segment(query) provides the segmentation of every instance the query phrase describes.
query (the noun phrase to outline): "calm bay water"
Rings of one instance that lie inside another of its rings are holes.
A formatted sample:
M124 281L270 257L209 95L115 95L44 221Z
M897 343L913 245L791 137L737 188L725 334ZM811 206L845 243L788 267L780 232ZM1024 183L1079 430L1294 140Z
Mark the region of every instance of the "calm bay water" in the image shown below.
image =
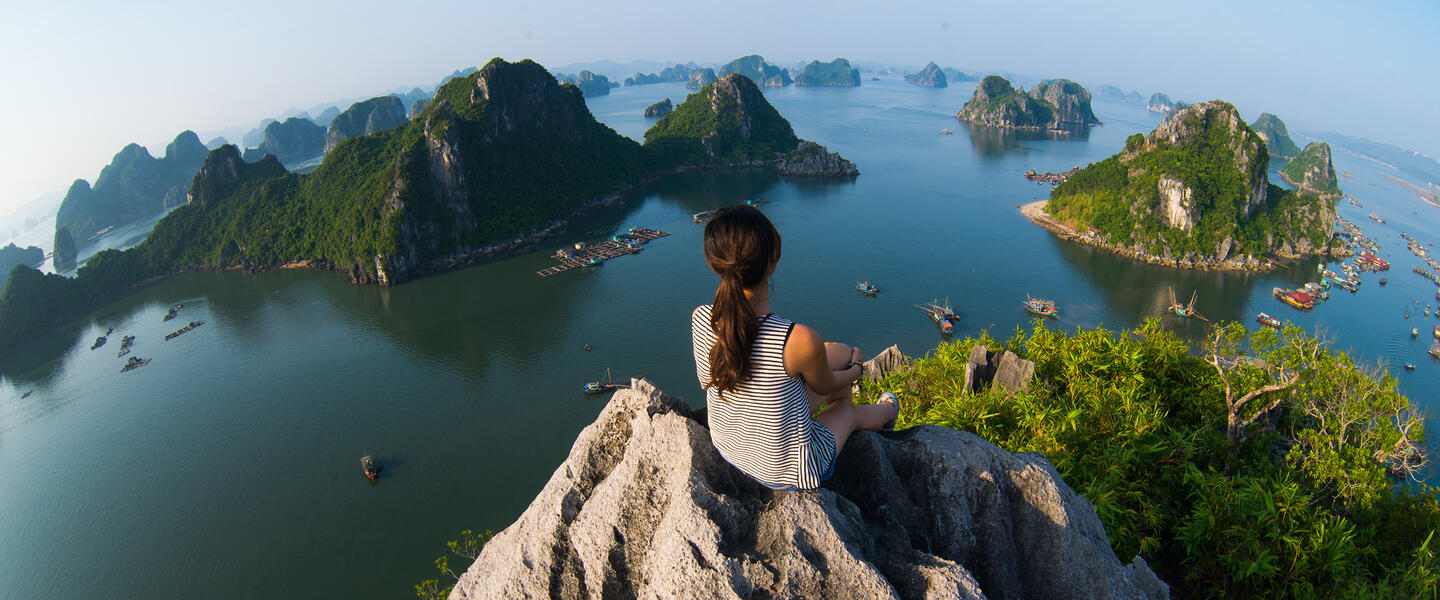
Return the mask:
M1080 139L970 130L950 117L973 91L969 84L935 91L888 79L857 88L783 88L766 94L801 135L841 152L862 168L854 181L789 180L754 170L668 177L620 206L595 212L537 250L389 289L352 286L332 272L192 273L156 283L44 338L0 366L0 598L202 596L211 598L373 596L410 597L410 585L434 574L430 561L461 528L501 530L526 507L605 400L580 394L580 385L605 375L649 377L669 393L699 400L689 347L688 310L712 297L715 278L704 269L693 212L759 197L784 237L784 255L774 281L776 310L873 354L893 343L912 355L928 352L941 338L913 304L947 296L962 317L961 333L988 328L1000 338L1029 323L1018 305L1027 293L1058 300L1063 316L1052 326L1126 328L1163 311L1171 287L1211 319L1244 320L1261 310L1327 334L1365 360L1421 364L1417 372L1397 372L1403 390L1432 411L1440 364L1425 355L1432 325L1411 302L1435 304L1434 285L1409 272L1418 263L1397 235L1404 229L1424 241L1440 239L1437 212L1384 179L1384 167L1338 151L1335 168L1355 175L1340 182L1365 208L1342 203L1339 211L1379 240L1393 267L1383 288L1369 274L1359 295L1339 293L1313 313L1297 313L1270 298L1270 288L1314 280L1315 260L1265 275L1178 272L1149 267L1056 239L1024 219L1016 207L1049 191L1022 178L1026 169L1059 170L1105 158L1160 120L1141 105L1096 101L1096 113L1106 124ZM670 231L640 254L542 280L534 275L561 244L602 239L636 225ZM589 103L597 118L638 140L650 123L640 112L659 98L684 99L681 84L620 88ZM121 335L137 335L134 354L154 361L122 376ZM386 468L377 484L360 477L358 457L371 451ZM857 278L881 285L879 298L860 297L852 289ZM167 343L162 337L191 319L207 324ZM1166 322L1192 339L1204 331L1202 323ZM180 320L160 322L167 306L184 303ZM88 347L109 326L113 341L93 352ZM1364 218L1372 210L1391 219L1383 226Z

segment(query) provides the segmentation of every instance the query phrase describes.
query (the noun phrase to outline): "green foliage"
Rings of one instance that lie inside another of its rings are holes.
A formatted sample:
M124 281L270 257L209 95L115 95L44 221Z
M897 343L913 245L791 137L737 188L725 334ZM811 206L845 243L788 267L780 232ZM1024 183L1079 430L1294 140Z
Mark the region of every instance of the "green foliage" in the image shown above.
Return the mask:
M853 69L847 59L838 58L829 63L823 63L819 61L813 61L806 65L800 74L795 77L794 84L802 86L857 86L861 85L858 69Z
M1275 427L1245 440L1232 476L1224 472L1228 460L1226 391L1216 368L1191 353L1189 345L1153 320L1132 331L1081 330L1068 334L1038 326L1002 342L986 335L947 344L865 391L868 398L888 389L906 396L900 426L931 424L971 431L1008 451L1043 453L1067 482L1094 505L1117 555L1125 559L1141 553L1181 598L1435 597L1437 582L1429 538L1440 524L1440 507L1433 488L1402 486L1382 474L1404 422L1417 424L1408 399L1394 393L1392 378L1368 376L1341 354L1294 330L1241 335L1236 345L1249 355L1262 354L1296 368L1297 382L1283 393L1284 412ZM1009 350L1035 362L1036 379L1026 391L1010 395L991 390L974 393L960 389L970 348L979 343L994 351ZM1271 382L1275 374L1254 361L1241 361L1228 374L1239 390ZM1354 420L1345 434L1311 416L1317 405L1369 418ZM1332 461L1323 449L1333 447L1352 460ZM1418 444L1418 426L1402 435ZM1336 483L1340 480L1356 482L1351 489Z
M478 535L467 529L462 531L459 539L447 541L446 545L450 553L474 561L483 549L484 544L494 537L494 533L488 530ZM423 600L441 600L448 598L455 584L441 588L439 579L426 579L414 586L417 597ZM441 574L457 581L459 576L449 565L449 555L442 555L434 561L434 565Z
M655 167L664 168L771 159L777 154L794 150L799 142L790 125L765 99L753 82L742 76L732 74L705 87L693 94L645 133L645 149Z
M1311 183L1316 187L1316 191L1335 194L1340 193L1330 157L1330 152L1328 144L1323 142L1312 142L1288 163L1280 169L1280 173L1291 182L1297 185L1304 183L1306 173L1316 170L1321 173L1329 173L1329 178L1313 178Z
M1261 113L1257 119L1251 125L1252 129L1266 138L1267 146L1272 156L1289 157L1296 156L1300 149L1289 135L1286 125L1275 115L1268 113Z
M1150 254L1194 252L1201 256L1213 256L1224 239L1232 240L1232 250L1264 257L1287 241L1293 248L1301 239L1323 249L1333 225L1324 216L1334 214L1334 200L1298 193L1269 184L1265 202L1246 214L1251 178L1262 176L1269 157L1259 139L1243 128L1233 136L1227 127L1204 123L1191 115L1184 127L1199 134L1173 145L1164 139L1149 141L1137 134L1128 138L1123 152L1082 169L1052 191L1046 211L1072 226L1097 230L1115 243L1138 243ZM1161 178L1177 180L1192 191L1190 214L1195 216L1194 227L1189 231L1173 228L1159 216ZM1252 162L1243 169L1234 162L1238 146L1242 146Z

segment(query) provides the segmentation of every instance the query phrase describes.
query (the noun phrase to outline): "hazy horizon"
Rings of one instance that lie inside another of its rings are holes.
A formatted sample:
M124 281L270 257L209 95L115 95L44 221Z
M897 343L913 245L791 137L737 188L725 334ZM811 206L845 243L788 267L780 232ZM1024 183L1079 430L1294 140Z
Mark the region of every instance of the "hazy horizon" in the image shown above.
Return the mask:
M455 69L482 65L493 57L535 60L549 69L601 60L718 63L755 53L778 65L843 57L855 62L917 68L931 61L965 70L1075 79L1092 89L1101 84L1193 102L1218 98L1234 103L1248 122L1262 112L1276 113L1294 132L1334 132L1385 142L1440 158L1440 109L1427 99L1440 96L1440 83L1423 76L1440 50L1435 34L1440 5L1411 0L1379 7L1323 2L1173 4L1115 3L1082 8L1049 0L1031 4L1026 17L992 5L892 2L876 6L853 2L783 5L746 0L715 10L660 4L551 2L489 8L448 1L407 12L376 2L289 4L262 0L237 13L217 5L159 2L117 6L88 2L11 7L0 31L6 61L0 73L11 89L0 106L11 117L9 142L0 151L6 191L0 198L0 215L8 215L44 194L66 189L74 179L93 180L121 147L138 142L158 157L180 131L212 132L252 125L286 111L346 99L361 99L411 87L429 88Z

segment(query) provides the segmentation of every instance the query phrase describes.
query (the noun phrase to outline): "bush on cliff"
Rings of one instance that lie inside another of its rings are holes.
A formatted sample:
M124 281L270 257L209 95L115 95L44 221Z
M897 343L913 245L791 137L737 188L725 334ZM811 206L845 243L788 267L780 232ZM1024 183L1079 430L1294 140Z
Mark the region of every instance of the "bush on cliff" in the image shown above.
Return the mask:
M865 389L867 398L891 389L908 399L899 425L934 424L972 431L1008 451L1042 453L1068 483L1094 504L1118 557L1141 555L1184 598L1434 597L1438 589L1431 537L1440 523L1440 508L1433 487L1405 485L1386 475L1387 462L1401 439L1418 443L1419 427L1408 399L1396 392L1393 377L1363 375L1346 354L1328 349L1300 365L1293 351L1315 341L1294 328L1280 334L1246 335L1241 348L1302 369L1297 384L1279 392L1278 408L1257 422L1258 433L1242 443L1230 476L1226 392L1216 368L1191 353L1188 344L1153 321L1119 335L1099 328L1067 334L1040 326L1001 342L987 335L943 345L908 369ZM1012 351L1035 362L1036 383L1011 396L993 389L975 393L961 389L971 346ZM1261 363L1251 360L1236 362L1227 373L1232 385L1247 391L1269 383ZM1317 403L1347 413L1343 425L1313 416Z

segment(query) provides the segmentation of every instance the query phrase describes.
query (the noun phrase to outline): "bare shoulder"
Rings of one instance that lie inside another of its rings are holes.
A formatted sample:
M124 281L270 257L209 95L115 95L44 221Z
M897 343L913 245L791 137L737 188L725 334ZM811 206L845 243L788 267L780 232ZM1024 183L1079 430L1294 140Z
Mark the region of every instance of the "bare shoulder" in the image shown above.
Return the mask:
M823 339L817 331L810 327L799 323L795 323L792 329L786 345L786 350L808 351L818 347L823 349Z

